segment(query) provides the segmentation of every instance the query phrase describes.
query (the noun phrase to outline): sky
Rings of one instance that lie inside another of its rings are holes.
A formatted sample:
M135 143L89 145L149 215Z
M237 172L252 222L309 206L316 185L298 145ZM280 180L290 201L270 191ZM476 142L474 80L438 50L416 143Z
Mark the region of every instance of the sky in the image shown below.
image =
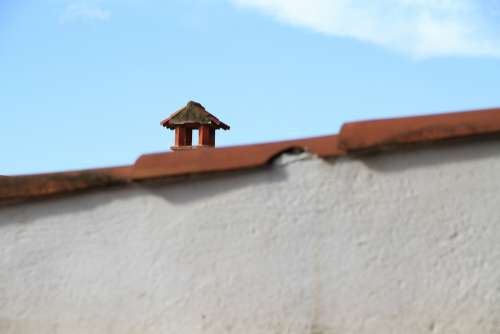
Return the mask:
M159 125L160 121L192 100L200 102L212 113L231 126L231 130L217 132L217 146L257 143L338 133L343 122L367 119L416 115L494 107L500 107L500 0L111 0L0 0L0 159L0 175L27 174L131 164L142 154L169 150L174 134Z

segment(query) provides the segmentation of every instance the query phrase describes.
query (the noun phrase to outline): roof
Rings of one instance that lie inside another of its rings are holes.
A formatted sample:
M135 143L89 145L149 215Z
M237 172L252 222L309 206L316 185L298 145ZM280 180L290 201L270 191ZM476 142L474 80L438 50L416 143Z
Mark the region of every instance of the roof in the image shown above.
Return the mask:
M133 165L109 168L47 174L20 176L0 177L0 204L22 201L113 186L123 186L144 181L193 175L225 172L262 167L267 165L284 152L307 151L322 158L338 157L366 152L383 151L417 145L429 144L456 139L468 139L495 135L500 135L500 108L483 110L412 117L353 122L344 124L339 134L326 136L261 144L172 152L149 154L141 156Z
M208 125L212 125L214 128L228 130L230 129L229 125L225 124L216 117L208 112L206 110L199 102L189 101L186 106L176 112L161 122L161 125L168 128L173 129L178 125L191 124Z

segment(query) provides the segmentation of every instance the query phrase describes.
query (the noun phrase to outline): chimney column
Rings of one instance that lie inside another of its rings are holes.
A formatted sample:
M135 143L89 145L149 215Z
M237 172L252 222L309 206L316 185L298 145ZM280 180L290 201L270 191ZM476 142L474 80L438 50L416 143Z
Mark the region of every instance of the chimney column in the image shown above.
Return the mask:
M192 144L192 130L191 128L181 127L176 127L175 130L175 147L187 146L191 146Z
M211 146L209 147L215 146L215 129L209 125L201 125L199 128L199 140L198 144L201 146Z

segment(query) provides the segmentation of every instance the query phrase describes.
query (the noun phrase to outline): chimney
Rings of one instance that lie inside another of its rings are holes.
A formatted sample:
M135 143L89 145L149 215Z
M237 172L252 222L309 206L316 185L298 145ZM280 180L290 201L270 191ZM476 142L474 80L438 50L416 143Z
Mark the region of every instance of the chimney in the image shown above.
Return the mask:
M166 119L161 122L161 125L172 130L175 130L175 142L171 149L174 150L182 150L206 147L215 147L215 131L218 129L230 130L230 127L208 112L206 110L199 102L189 101L186 106L176 112ZM198 145L193 146L192 133L192 129L197 129L199 134Z

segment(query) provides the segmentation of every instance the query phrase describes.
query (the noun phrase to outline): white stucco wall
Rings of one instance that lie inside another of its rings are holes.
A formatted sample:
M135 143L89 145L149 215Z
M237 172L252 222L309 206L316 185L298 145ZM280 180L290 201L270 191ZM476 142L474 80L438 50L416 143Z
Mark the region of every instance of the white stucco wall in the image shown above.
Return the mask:
M0 333L120 333L173 333L177 334L266 333L336 334L343 333L500 333L500 141L447 146L358 158L345 158L329 161L308 157L288 158L268 169L167 184L146 185L98 192L9 207L0 209Z

